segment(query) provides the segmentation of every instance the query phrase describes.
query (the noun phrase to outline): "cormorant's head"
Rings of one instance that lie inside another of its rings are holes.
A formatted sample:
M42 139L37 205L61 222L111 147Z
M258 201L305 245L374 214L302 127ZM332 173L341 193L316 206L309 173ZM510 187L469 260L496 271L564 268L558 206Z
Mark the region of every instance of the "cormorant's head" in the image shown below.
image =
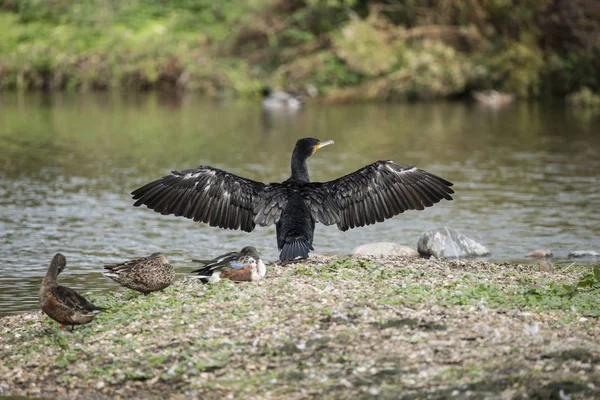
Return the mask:
M255 259L255 260L259 260L260 258L258 252L255 247L251 246L245 246L241 251L241 256L249 256Z
M303 156L307 157L313 154L318 150L323 147L334 143L334 141L330 140L322 142L320 140L313 138L304 138L297 141L296 146L294 150L295 154L297 152Z
M61 273L65 269L66 265L66 260L65 256L60 253L57 253L54 257L52 261L52 266L57 268L57 275Z
M261 93L263 97L263 98L267 98L267 97L271 96L272 92L272 91L271 87L267 86L266 86L262 88Z

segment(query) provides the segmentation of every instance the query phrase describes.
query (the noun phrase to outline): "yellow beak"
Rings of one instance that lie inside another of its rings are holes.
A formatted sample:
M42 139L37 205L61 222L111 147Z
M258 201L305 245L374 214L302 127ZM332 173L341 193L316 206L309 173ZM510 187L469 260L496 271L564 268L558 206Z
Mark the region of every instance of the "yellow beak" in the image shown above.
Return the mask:
M334 142L333 140L326 140L328 141L321 142L315 146L315 151L319 150L321 148L335 143Z

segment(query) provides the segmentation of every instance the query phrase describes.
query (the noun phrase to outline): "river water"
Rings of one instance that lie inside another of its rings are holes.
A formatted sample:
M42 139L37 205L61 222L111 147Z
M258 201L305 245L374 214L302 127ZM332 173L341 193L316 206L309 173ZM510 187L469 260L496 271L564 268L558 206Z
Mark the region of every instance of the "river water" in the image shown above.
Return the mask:
M100 274L103 265L163 251L181 275L192 270L191 258L207 258L248 245L255 245L267 261L277 259L274 227L259 228L250 233L213 228L182 218L161 215L146 208L133 208L130 191L173 170L208 164L245 177L263 181L280 181L289 177L289 159L296 139L308 136L336 142L318 152L308 162L312 181L331 180L381 158L413 164L455 182L455 201L441 203L422 211L409 211L383 223L344 232L318 224L315 234L314 251L321 254L346 254L359 244L377 241L391 241L415 247L421 232L447 224L490 247L492 261L522 261L526 253L537 248L550 248L558 259L565 259L569 251L585 249L600 250L600 113L566 109L562 105L516 104L496 111L468 103L309 105L298 114L264 115L257 101L215 101L192 95L102 93L57 95L0 93L0 315L36 309L39 285L54 254L61 251L67 258L67 268L60 281L83 292L115 290L117 285Z

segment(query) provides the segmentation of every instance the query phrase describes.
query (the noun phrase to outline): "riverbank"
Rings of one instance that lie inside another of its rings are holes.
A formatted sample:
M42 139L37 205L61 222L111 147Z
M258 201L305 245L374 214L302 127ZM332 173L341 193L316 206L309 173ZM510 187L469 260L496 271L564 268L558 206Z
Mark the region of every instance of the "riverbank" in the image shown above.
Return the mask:
M456 396L518 398L526 394L532 398L597 398L600 394L600 278L592 268L573 265L550 270L543 265L494 264L476 261L448 261L374 257L366 259L325 260L282 267L269 267L265 281L238 285L225 281L207 287L184 278L162 292L144 296L124 289L107 295L89 295L96 304L110 308L90 324L77 328L71 335L60 333L58 324L37 312L0 318L0 394L55 398L326 398L445 398Z
M348 1L327 2L286 0L261 0L249 2L192 0L184 2L151 2L140 0L117 2L106 0L93 3L78 0L70 2L6 1L0 8L0 89L85 91L114 89L199 91L214 96L255 96L263 85L277 86L304 91L308 85L316 88L321 96L333 101L368 100L423 100L469 96L473 91L493 89L512 93L521 98L561 97L584 90L597 93L600 89L600 13L596 4L585 0L530 2L515 5L511 2L453 1L400 4ZM587 96L576 96L574 103Z

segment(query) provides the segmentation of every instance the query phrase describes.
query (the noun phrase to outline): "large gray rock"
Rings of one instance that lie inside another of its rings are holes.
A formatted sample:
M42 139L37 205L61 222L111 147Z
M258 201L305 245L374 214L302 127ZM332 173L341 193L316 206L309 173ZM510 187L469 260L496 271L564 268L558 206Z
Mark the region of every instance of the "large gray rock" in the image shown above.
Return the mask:
M600 257L600 253L590 250L583 250L579 251L573 251L568 254L568 258L596 258Z
M451 227L441 227L423 233L419 239L418 244L418 252L424 256L433 256L437 258L457 258L478 257L487 256L491 254L488 248L474 240L464 235Z
M393 256L397 256L418 257L419 253L415 250L407 246L389 242L377 242L360 245L352 250L350 255L372 255Z

